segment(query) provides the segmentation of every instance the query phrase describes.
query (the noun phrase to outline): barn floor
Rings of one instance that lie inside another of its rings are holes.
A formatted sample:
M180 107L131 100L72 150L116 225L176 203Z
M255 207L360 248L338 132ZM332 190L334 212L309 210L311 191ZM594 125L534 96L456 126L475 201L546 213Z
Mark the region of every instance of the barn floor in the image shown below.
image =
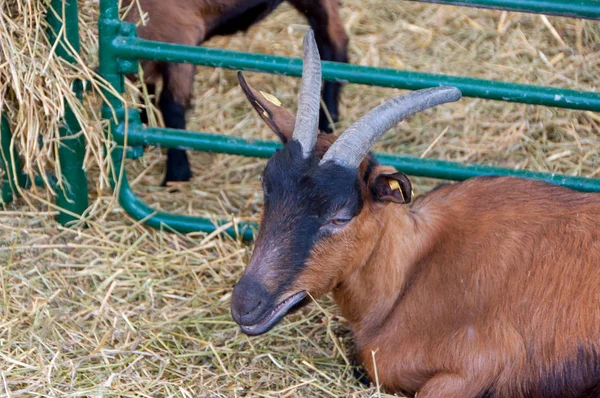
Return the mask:
M127 218L107 189L96 187L97 170L90 170L92 208L87 229L73 230L62 228L53 220L54 208L16 201L0 213L0 397L36 396L53 397L234 397L385 396L375 386L363 387L353 377L351 336L346 323L328 296L287 318L269 334L250 339L241 333L229 315L229 297L253 247L223 235L182 234L144 228ZM600 65L600 25L571 19L382 0L343 0L342 15L351 38L349 55L352 63L590 90L595 90ZM465 99L413 117L385 135L376 150L434 158L600 177L600 117L594 113L471 99ZM199 153L191 154L195 178L175 192L159 187L165 158L159 149L149 149L143 159L129 162L128 171L135 190L155 208L189 214L256 220L261 201L258 177L265 160ZM236 82L235 71L198 68L193 109L189 117L189 129L247 137L274 138L248 105ZM245 34L211 40L207 46L298 56L306 21L286 3L268 18ZM347 84L342 94L340 131L367 110L401 91ZM257 88L270 92L294 110L299 80L247 72L247 80ZM414 177L415 194L425 192L438 182ZM81 10L97 5L86 2Z

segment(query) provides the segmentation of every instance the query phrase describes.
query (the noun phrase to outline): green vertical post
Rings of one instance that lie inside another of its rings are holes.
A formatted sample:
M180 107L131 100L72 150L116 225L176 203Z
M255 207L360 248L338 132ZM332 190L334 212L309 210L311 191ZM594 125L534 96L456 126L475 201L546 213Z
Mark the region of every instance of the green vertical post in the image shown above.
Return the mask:
M107 138L112 139L117 129L124 124L128 114L117 94L123 93L125 88L124 77L117 55L113 49L112 42L121 35L130 36L135 34L135 24L120 22L118 0L100 0L99 37L99 71L101 75L110 85L111 89L104 89L105 102L102 108L102 116L110 121L107 127ZM113 188L117 193L118 201L124 207L128 204L124 201L128 201L131 197L123 194L129 187L123 167L123 151L119 148L110 148L113 167L110 180ZM119 179L122 174L124 180L119 186Z
M87 177L83 163L85 155L85 139L83 135L75 136L82 130L71 108L66 104L64 120L59 132L61 140L59 144L58 155L62 176L62 187L57 187L57 205L62 209L57 218L60 223L64 224L79 219L74 215L82 215L88 206L88 196ZM47 19L50 28L48 34L52 44L59 39L59 43L56 47L56 54L70 62L74 63L75 59L72 52L80 53L77 0L52 0L48 10ZM72 89L78 99L82 100L82 83L78 80L74 80ZM56 33L61 32L64 23L64 31L58 38Z
M26 187L26 179L21 170L21 167L17 152L14 147L11 148L11 144L12 136L8 120L5 113L2 112L0 135L0 166L5 170L6 180L2 182L1 193L2 203L9 203L17 193L17 184L21 187Z
M99 34L99 71L102 76L112 87L116 92L121 93L124 91L124 77L120 70L117 57L112 47L112 43L119 35L121 30L127 27L135 29L135 26L127 26L119 20L118 0L100 0L100 15L98 28ZM112 110L117 113L121 113L123 109L123 105L112 90L105 89L103 92L108 102L103 104L103 117L107 119L111 120L111 127L116 128L117 123L123 120L114 121Z

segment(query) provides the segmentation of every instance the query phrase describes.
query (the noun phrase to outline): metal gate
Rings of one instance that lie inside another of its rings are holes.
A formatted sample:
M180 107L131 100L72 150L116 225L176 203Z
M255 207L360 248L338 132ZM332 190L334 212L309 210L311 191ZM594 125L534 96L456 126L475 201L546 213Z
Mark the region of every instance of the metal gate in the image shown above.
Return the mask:
M195 150L265 158L270 157L281 145L275 141L249 140L228 136L145 126L141 124L138 110L126 109L118 94L124 92L124 75L138 72L138 59L185 63L224 68L265 72L300 77L302 64L301 59L181 45L145 40L136 37L135 25L119 20L118 0L100 0L99 41L100 73L111 87L104 90L107 101L103 107L103 117L110 120L108 133L118 146L111 153L114 164L113 182L121 205L133 218L155 228L167 228L183 232L202 231L213 231L217 226L209 219L156 211L149 206L132 191L123 166L125 159L141 157L144 145L159 145L163 147L183 147ZM413 90L441 85L457 86L468 97L583 110L600 111L600 97L598 93L469 78L327 62L323 62L323 78L329 80ZM524 170L519 170L387 154L375 154L382 163L393 166L410 175L453 180L464 180L475 176L490 175L513 176L543 180L582 191L600 191L600 180ZM593 19L600 20L600 1L585 0L422 0L428 2ZM66 147L60 154L60 162L66 166L63 177L73 189L64 198L57 201L74 214L80 214L87 206L87 188L84 174L80 166L83 156L82 142L68 139ZM77 5L75 0L52 0L51 8L65 10L66 35L71 44L78 43L77 30ZM230 234L249 239L253 236L251 225L241 223L225 230ZM6 137L10 136L7 123L2 120L2 160L9 157ZM2 194L10 191L11 184L25 184L25 182L8 180L2 188ZM72 122L65 125L65 136L78 129ZM50 19L57 32L61 22ZM2 162L7 172L13 166ZM58 53L68 58L68 53Z
M138 112L130 109L126 111L118 98L106 91L109 102L104 108L106 118L112 118L114 109L116 117L111 119L110 133L121 149L113 152L116 174L122 176L117 187L121 206L134 218L156 228L166 227L185 232L215 230L213 222L204 218L173 214L153 210L134 193L128 183L123 166L123 159L140 155L144 145L159 145L163 147L182 147L203 151L264 158L270 157L281 144L272 141L250 140L228 136L144 126L140 122ZM301 59L155 42L136 37L134 24L119 21L118 0L100 0L100 73L120 93L124 88L124 74L138 72L138 59L186 63L232 69L249 70L294 76L301 76ZM329 62L323 62L323 79L413 90L440 85L458 86L464 96L600 112L600 97L598 93L443 75L430 74ZM506 175L543 180L583 191L600 191L600 180L531 171L513 170L482 165L467 165L453 162L386 154L375 154L381 162L395 167L410 175L455 180L460 180L483 175ZM600 19L600 3L595 1L533 0L430 0L434 2L577 17L581 18ZM239 228L230 228L226 231L250 239L253 232L248 226L240 223Z

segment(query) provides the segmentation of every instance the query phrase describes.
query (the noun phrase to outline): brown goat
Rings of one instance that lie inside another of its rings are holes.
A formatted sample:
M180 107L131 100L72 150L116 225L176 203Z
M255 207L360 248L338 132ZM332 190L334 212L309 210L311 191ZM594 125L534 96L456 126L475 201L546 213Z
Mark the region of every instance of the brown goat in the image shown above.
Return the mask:
M145 25L139 26L137 33L139 37L150 40L196 46L215 35L227 35L246 30L255 23L261 20L274 10L283 0L181 0L175 1L153 0L137 0L142 10L148 14L149 22ZM167 128L185 129L185 111L190 106L195 65L176 63L166 63L142 61L145 81L151 94L155 91L154 85L162 78L163 88L158 104ZM306 16L311 26L315 30L318 48L324 60L343 62L347 62L347 50L348 38L339 14L339 0L288 0L295 8ZM163 185L170 181L188 181L191 177L191 170L185 149L172 148L168 150L166 173ZM338 122L338 101L340 90L340 83L326 82L323 88L323 100L332 121ZM125 0L124 5L129 8L125 15L127 21L136 22L140 20L140 13L137 5L130 0ZM320 120L320 129L326 132L332 131L327 114L321 109ZM141 116L144 122L145 114Z
M388 391L418 394L418 398L600 397L600 197L537 181L505 177L482 177L439 187L411 202L411 184L404 174L378 164L368 151L379 136L401 119L422 109L459 98L451 89L425 90L394 99L372 110L337 139L321 134L314 145L307 141L303 123L285 120L293 117L248 87L245 91L260 114L276 127L286 146L270 159L262 175L265 205L253 255L232 296L232 316L244 332L251 335L267 332L289 311L309 302L308 295L316 298L330 291L353 332L359 359L373 381L376 367L378 380ZM312 105L311 129L315 122L317 105ZM316 55L305 51L305 64ZM299 102L305 101L304 80ZM434 97L447 90L439 100Z

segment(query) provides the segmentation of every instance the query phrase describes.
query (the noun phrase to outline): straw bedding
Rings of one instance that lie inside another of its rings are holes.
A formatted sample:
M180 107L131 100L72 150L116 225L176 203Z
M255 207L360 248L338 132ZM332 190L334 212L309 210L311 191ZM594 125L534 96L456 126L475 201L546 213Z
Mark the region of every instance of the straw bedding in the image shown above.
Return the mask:
M147 229L127 218L106 186L107 164L104 155L97 95L87 94L83 105L77 105L68 89L72 77L93 78L89 68L95 66L97 1L79 2L83 52L81 62L73 67L54 57L44 35L44 3L8 0L1 3L0 107L9 117L27 173L54 170L57 128L64 102L74 104L89 144L86 162L89 172L91 206L88 229L74 230L62 228L53 220L52 190L38 189L0 211L0 396L94 396L191 397L202 396L383 396L375 386L363 387L353 377L351 336L345 322L328 296L288 318L267 335L250 339L241 334L229 315L229 296L253 247L223 235L183 234ZM353 63L590 90L595 90L600 61L600 30L596 22L381 0L344 0L342 14L351 38L350 58ZM464 99L414 117L387 133L375 149L419 156L597 177L600 173L598 114L473 99ZM142 159L128 162L127 170L135 190L156 208L190 214L256 220L262 200L257 178L265 160L195 153L191 157L195 179L175 192L159 187L164 167L163 151L151 147ZM237 85L234 71L198 67L195 85L195 100L188 119L190 129L244 137L275 138L249 107ZM245 34L211 40L207 46L298 56L306 21L285 3L272 15ZM340 131L365 111L402 91L347 84L342 95ZM249 83L278 97L287 107L294 109L299 80L247 72ZM415 193L426 191L437 182L414 177Z

